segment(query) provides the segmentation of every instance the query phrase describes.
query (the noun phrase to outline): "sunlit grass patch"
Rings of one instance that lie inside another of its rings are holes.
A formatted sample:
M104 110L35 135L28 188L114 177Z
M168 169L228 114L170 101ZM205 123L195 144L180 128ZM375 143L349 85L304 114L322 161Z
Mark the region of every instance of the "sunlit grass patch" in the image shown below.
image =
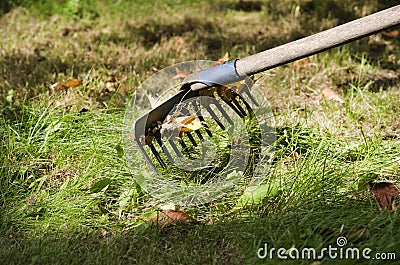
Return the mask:
M276 135L271 167L261 176L265 178L260 189L239 184L228 195L195 207L184 205L166 205L166 200L151 197L137 175L145 166L138 152L134 157L139 164L137 173L129 169L123 149L123 122L126 108L132 94L143 81L164 67L180 62L198 59L216 60L229 51L231 59L244 56L294 40L397 3L393 1L377 2L344 1L328 4L322 1L243 1L239 3L222 1L194 1L174 3L167 1L6 1L23 2L22 6L12 5L0 17L0 158L0 264L67 263L192 264L264 264L266 260L257 259L257 249L265 242L278 247L324 247L335 244L338 236L346 236L351 246L371 247L378 251L399 251L398 212L380 210L370 190L369 182L384 181L399 186L399 136L399 41L394 29L269 71L258 82L275 117ZM160 226L148 219L167 207L183 211L193 218L193 222ZM183 175L177 168L162 173L170 177L200 185L207 180L195 174ZM81 80L80 86L56 88L53 84L73 79ZM216 140L223 146L229 144L215 123ZM227 155L221 147L218 159L224 160ZM333 99L324 95L326 91L337 95Z

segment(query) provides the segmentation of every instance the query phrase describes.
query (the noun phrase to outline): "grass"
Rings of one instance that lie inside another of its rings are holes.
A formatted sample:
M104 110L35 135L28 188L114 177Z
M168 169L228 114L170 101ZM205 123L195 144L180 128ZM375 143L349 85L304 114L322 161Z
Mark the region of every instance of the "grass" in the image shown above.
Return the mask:
M390 181L399 185L400 128L397 122L400 116L399 55L399 39L383 33L268 71L258 83L275 116L277 137L273 168L268 175L268 182L276 186L279 192L267 195L257 204L237 208L239 194L198 206L175 205L196 220L162 227L148 221L147 217L154 217L165 202L152 198L134 177L124 157L122 133L125 110L136 87L158 70L175 63L197 59L216 60L229 51L232 58L245 56L313 33L396 4L398 1L263 1L259 2L203 1L175 2L165 1L80 1L8 1L0 5L3 12L0 18L0 146L0 264L267 264L271 261L259 259L256 251L266 243L276 248L336 246L336 237L345 236L348 240L348 246L373 249L373 253L380 252L400 254L399 213L379 209L367 185L368 181ZM381 264L375 260L280 260L276 258L273 264ZM73 77L83 80L83 85L67 88L50 88L53 84ZM344 102L325 99L321 94L326 87L335 91Z

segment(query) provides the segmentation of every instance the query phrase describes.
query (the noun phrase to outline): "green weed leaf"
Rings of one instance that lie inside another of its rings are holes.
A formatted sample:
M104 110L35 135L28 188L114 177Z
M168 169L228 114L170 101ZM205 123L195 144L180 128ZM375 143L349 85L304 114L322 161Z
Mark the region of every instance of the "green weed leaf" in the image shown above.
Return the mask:
M90 192L94 193L107 190L111 182L111 179L109 178L99 179L95 184L94 183L90 189Z
M258 186L251 186L247 188L246 189L238 200L237 204L234 208L240 208L251 205L256 205L261 204L264 199L271 197L277 196L279 193L279 188L278 183L274 182L269 183Z

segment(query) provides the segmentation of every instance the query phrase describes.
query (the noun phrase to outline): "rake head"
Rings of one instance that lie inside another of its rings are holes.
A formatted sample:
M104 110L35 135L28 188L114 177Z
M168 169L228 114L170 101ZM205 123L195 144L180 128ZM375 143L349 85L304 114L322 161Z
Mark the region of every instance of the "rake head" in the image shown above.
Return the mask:
M264 95L250 77L239 77L232 65L226 64L209 68L213 62L205 61L192 61L168 67L158 72L148 79L138 88L125 117L125 122L127 133L125 140L125 154L136 183L147 192L158 199L172 201L180 205L202 204L223 196L228 193L236 193L235 188L244 185L256 185L264 180L269 170L270 157L275 136L273 115L264 99ZM185 79L176 79L177 73L187 72ZM143 167L142 155L149 167ZM216 71L230 77L224 79Z
M169 99L139 118L134 125L134 134L136 143L145 159L154 172L158 172L157 167L153 161L156 160L161 168L166 169L168 163L174 164L183 158L185 153L193 153L193 148L198 147L215 136L212 130L222 131L226 131L229 127L234 126L233 115L241 119L247 118L249 119L254 118L254 113L249 101L256 105L259 105L255 98L251 95L249 88L250 79L239 87L215 86L200 90L180 90L173 96ZM203 150L203 156L201 162L210 151ZM197 121L197 126L190 126L192 121ZM185 120L189 121L189 124L184 124Z

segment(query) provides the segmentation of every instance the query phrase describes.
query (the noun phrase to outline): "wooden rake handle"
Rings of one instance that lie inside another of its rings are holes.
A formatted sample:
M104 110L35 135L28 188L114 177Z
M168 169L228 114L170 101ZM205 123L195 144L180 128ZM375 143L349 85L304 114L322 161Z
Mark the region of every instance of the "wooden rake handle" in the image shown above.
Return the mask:
M237 60L230 62L226 65L225 64L189 75L183 82L182 89L190 87L193 90L203 89L210 86L211 83L217 84L221 84L220 80L224 80L224 84L232 83L242 79L243 77L252 75L307 57L376 33L386 29L400 24L400 5L392 7L364 17L321 32L259 53ZM218 76L218 72L227 77L221 76L214 81L215 76ZM205 78L209 82L202 82Z

